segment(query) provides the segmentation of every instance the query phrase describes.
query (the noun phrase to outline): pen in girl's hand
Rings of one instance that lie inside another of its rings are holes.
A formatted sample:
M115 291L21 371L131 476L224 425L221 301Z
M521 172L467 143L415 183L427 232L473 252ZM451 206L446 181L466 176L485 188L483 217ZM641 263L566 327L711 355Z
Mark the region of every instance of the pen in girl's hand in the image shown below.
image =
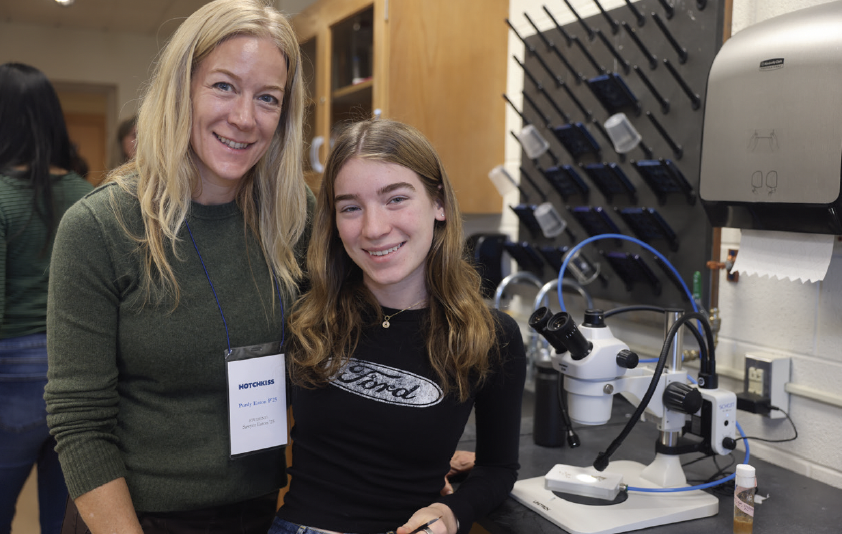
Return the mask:
M432 524L441 519L441 515L440 517L433 519L429 521L425 524L420 526L411 532L410 534L416 534L426 530L429 532L428 527Z

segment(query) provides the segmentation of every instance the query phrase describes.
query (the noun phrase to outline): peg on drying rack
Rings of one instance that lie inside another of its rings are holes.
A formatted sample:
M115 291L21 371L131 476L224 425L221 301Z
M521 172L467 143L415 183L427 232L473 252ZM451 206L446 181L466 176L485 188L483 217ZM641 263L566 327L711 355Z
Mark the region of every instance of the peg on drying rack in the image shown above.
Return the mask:
M512 57L516 62L523 70L525 75L530 79L535 86L540 89L544 85L538 81L525 65L525 64L518 59L516 55L512 55Z
M675 142L665 129L651 112L647 111L646 114L650 121L655 127L670 147L677 159L681 159L683 155L683 147Z
M559 85L567 94L577 107L585 116L589 120L593 117L593 113L585 107L582 103L576 96L574 92L570 89L568 85L563 82Z
M638 145L638 146L645 155L647 160L648 159L652 159L653 157L653 152L652 150L649 146L648 147L642 139Z
M533 56L537 59L539 63L555 82L557 86L565 90L565 91L574 103L585 115L589 121L593 114L585 108L566 83L559 76L555 74L549 66L544 60L540 54L534 53L535 49L525 41L525 40L514 28L507 18L506 22L516 35L524 44L530 52L533 52ZM577 77L576 82L581 84L581 79ZM530 79L536 81L534 77L530 75ZM518 61L521 66L525 68L524 64Z
M537 81L537 80L524 63L520 61L514 54L512 57L523 70L526 76L530 79L537 89L550 103L555 110L562 118L565 123L570 123L570 118L546 90L541 83Z
M551 49L554 53L561 61L572 75L579 83L583 77L582 73L577 72L575 68L567 59L553 42L546 37L528 15L527 13L522 14L530 24L535 29L536 33L541 39L547 47Z
M573 39L574 43L578 46L580 50L586 58L598 72L600 74L604 74L606 71L605 67L600 65L588 50L582 41L578 37L574 36Z
M556 28L564 38L568 46L568 47L572 46L572 38L564 28L564 27L560 25L551 13L546 6L542 6L542 8L547 15L554 24Z
M622 25L627 32L643 54L649 63L650 69L657 69L657 58L652 54L641 40L634 29L623 20Z
M693 91L666 57L664 63L676 81L691 101L693 110L698 110L701 105L701 100L699 95L693 92Z
M520 117L525 125L532 124L515 105L509 98L506 94L503 94L503 97L510 106Z
M617 34L619 30L619 25L605 10L601 4L599 0L593 0L596 5L603 16L610 26L612 34Z
M636 18L638 26L643 26L646 20L645 16L633 5L632 0L625 0L626 4Z
M625 60L619 52L600 29L595 29L595 32L604 45L607 47L610 52L615 58L626 74L628 74L630 70L630 66L629 62Z
M588 36L588 39L592 41L594 38L594 33L592 29L588 26L587 22L583 19L581 17L573 7L568 0L563 0L569 9L585 30Z
M538 54L534 46L533 46L522 36L520 34L508 18L504 20L505 22L516 36L522 42L528 53L535 57L550 76L558 85L561 81L561 77L555 74L552 70L546 63L541 54Z
M672 5L666 0L659 0L659 2L663 7L665 11L667 19L671 19L674 15L674 9Z
M641 69L635 64L633 68L643 82L661 106L661 109L664 114L668 113L670 109L670 105L669 100L663 97L657 90Z
M504 20L509 27L522 42L530 54L536 59L555 82L557 86L564 82L563 81L560 76L555 73L549 66L543 58L541 54L538 54L533 46L526 41L514 27L508 19Z
M679 44L667 27L658 14L653 12L652 16L658 26L678 55L679 57L679 62L682 64L686 62L688 57L688 53L686 49Z
M505 22L508 26L518 38L524 45L529 53L537 55L534 46L527 42L525 38L520 35L520 34L507 17Z
M549 128L551 127L552 121L549 115L545 114L541 108L534 101L525 90L522 94L524 101L530 105L544 120L544 125Z
M549 94L543 87L538 87L539 90L545 98L551 105L557 113L561 116L564 123L570 123L571 121L570 117L557 103Z
M519 168L522 177L526 179L530 184L539 194L544 202L548 201L548 196L537 184L534 180L524 168L521 165Z

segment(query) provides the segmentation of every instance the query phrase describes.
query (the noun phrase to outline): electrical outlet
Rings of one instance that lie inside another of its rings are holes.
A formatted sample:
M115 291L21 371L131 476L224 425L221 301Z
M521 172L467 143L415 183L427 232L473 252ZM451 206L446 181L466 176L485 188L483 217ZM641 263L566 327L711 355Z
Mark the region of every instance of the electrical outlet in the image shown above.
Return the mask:
M789 394L785 389L785 385L790 379L790 357L781 357L763 353L747 353L745 359L744 391L769 399L770 404L789 412ZM784 418L783 411L773 410L765 416L773 419Z

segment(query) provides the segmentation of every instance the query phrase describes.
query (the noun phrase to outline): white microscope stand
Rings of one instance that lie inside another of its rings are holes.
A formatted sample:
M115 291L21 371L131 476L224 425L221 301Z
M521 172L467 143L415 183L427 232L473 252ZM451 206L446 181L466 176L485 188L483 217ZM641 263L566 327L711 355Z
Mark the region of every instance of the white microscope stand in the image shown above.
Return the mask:
M519 502L571 534L605 534L620 533L716 515L718 511L719 499L701 490L666 493L629 492L627 500L619 504L596 506L573 503L555 495L552 491L545 489L544 476L515 482L511 495ZM608 470L623 475L623 482L633 487L657 488L657 485L640 477L646 466L637 462L627 461L611 461Z
M629 490L626 500L620 503L599 505L581 504L564 499L545 487L545 476L515 482L511 495L519 502L571 534L607 534L620 533L717 515L720 499L701 490L651 493ZM570 417L573 421L590 425L603 424L611 416L611 395L618 392L637 406L646 395L654 370L649 368L621 368L617 357L627 346L615 338L608 327L583 326L578 336L584 340L571 346L590 344L587 356L576 359L569 352L553 355L553 366L564 375ZM679 488L688 486L678 455L657 454L654 461L648 466L633 461L611 461L605 473L619 474L627 486L641 488ZM687 375L681 369L681 336L679 331L673 341L668 371L660 373L657 388L647 402L646 411L659 419L658 430L678 434L685 423L685 413L668 409L662 395L671 382L686 383ZM719 433L726 427L734 414L720 407L714 414L712 424ZM718 401L718 397L710 393L702 393L703 397L713 395L713 406L737 404ZM679 314L674 314L666 320L669 328ZM570 340L576 340L572 329L566 334ZM571 318L563 316L557 326Z

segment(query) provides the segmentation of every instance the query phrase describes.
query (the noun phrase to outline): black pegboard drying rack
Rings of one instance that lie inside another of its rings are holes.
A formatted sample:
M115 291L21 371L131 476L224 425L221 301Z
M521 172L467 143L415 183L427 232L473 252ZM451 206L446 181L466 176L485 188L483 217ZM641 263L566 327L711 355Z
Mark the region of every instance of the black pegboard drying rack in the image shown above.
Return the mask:
M697 197L705 94L708 72L723 39L724 0L643 0L606 11L598 0L591 0L601 11L593 16L581 18L575 7L564 0L551 0L537 13L525 13L526 20L547 19L556 27L526 37L512 28L525 43L526 52L519 62L524 71L523 103L518 113L550 143L550 150L532 161L522 153L521 184L529 195L520 197L524 204L540 204L545 195L567 222L569 230L550 240L521 219L519 241L534 249L571 247L599 230L587 222L607 217L622 234L644 239L669 260L692 291L694 272L702 272L702 302L709 303L710 276L705 266L712 247L712 229ZM619 303L642 304L690 309L686 297L650 251L628 241L602 240L583 247L582 253L599 264L605 277L586 286L592 296ZM626 154L617 154L601 125L615 112L624 112L642 137L641 145ZM549 259L540 255L545 263L521 265L547 282L558 276ZM551 168L561 168L556 188L546 176ZM641 161L650 162L640 167L650 169L648 181L635 167ZM570 24L556 24L566 13L576 18ZM573 168L581 182L564 173L564 165ZM638 279L632 283L622 277L636 270ZM591 87L603 93L604 105ZM645 233L634 233L635 222ZM686 180L676 179L676 169ZM592 140L600 147L593 153ZM623 82L634 98L624 92Z

